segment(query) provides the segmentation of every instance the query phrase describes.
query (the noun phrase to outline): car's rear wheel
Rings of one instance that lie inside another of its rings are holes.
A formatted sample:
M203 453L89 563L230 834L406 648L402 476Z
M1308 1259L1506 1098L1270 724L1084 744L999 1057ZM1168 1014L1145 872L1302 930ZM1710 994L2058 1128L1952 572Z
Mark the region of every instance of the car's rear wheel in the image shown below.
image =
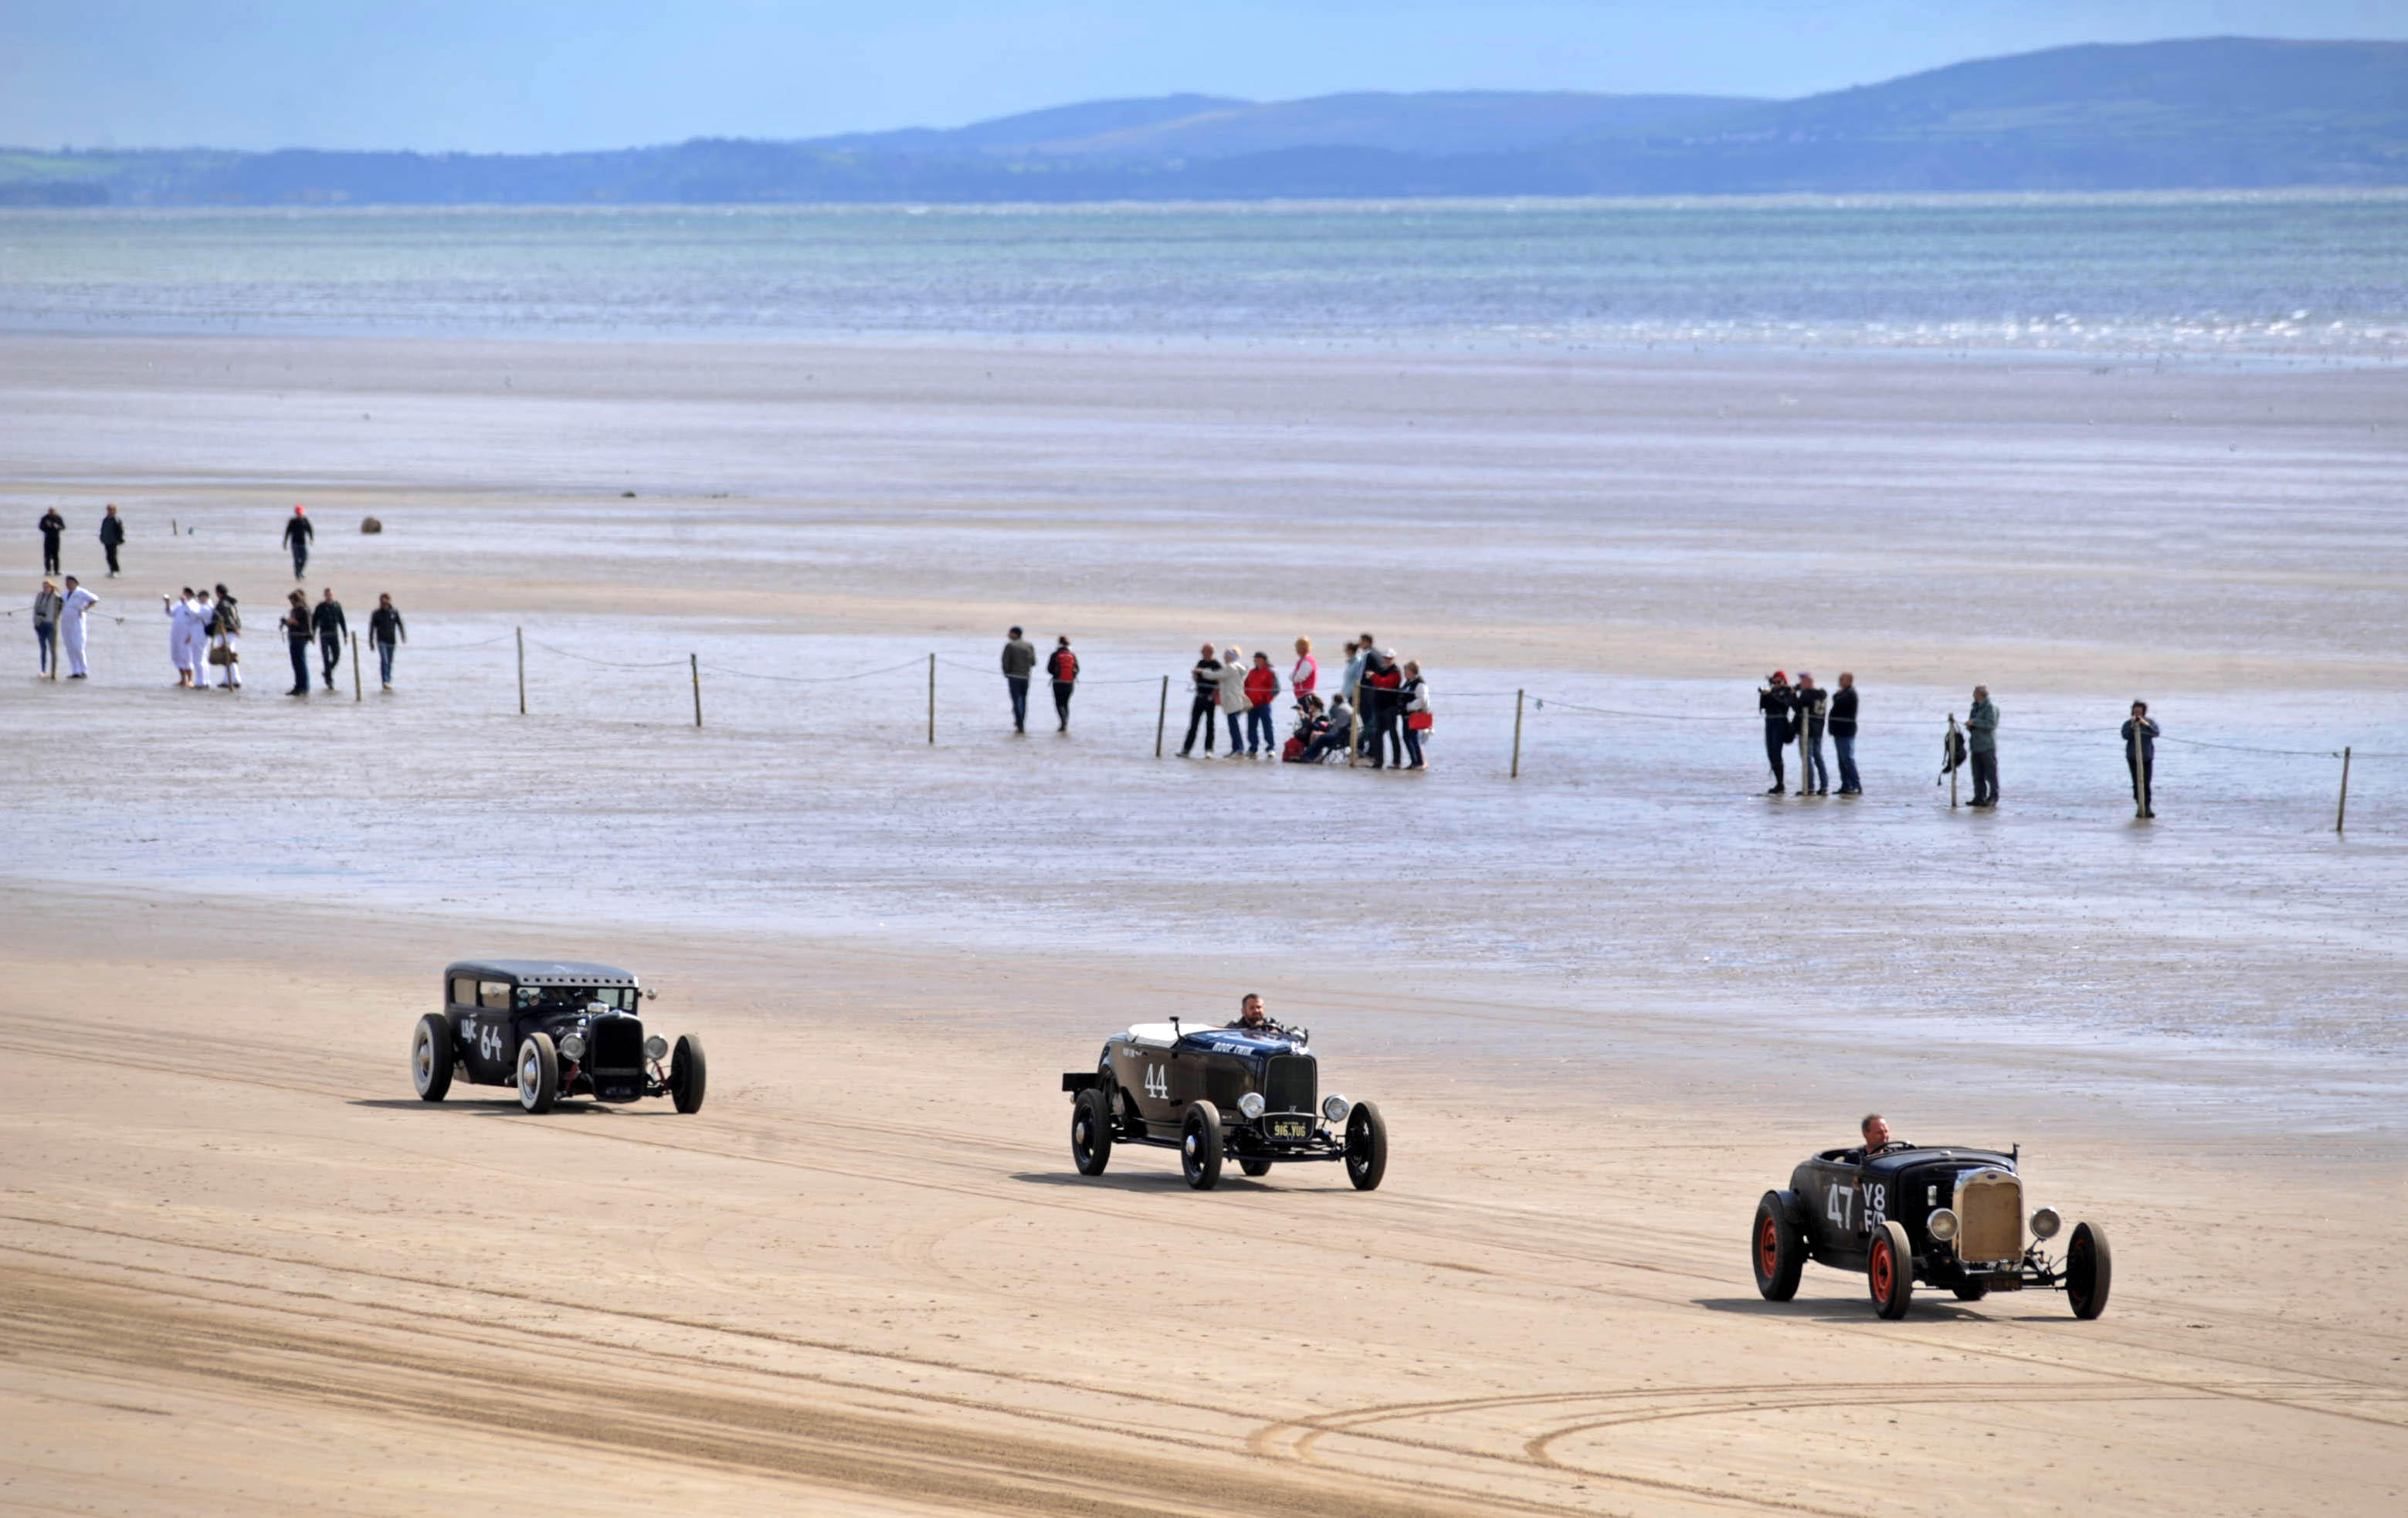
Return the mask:
M2100 1317L2107 1304L2112 1282L2112 1254L2102 1230L2086 1222L2076 1224L2069 1242L2065 1267L2065 1279L2069 1300L2077 1318L2087 1321Z
M530 1035L522 1044L517 1062L517 1083L521 1104L527 1112L539 1114L552 1110L559 1096L559 1066L555 1044L548 1034L538 1032Z
M446 1096L453 1075L454 1054L451 1024L442 1014L427 1013L417 1024L411 1039L410 1061L414 1088L423 1101L440 1102Z
M702 1045L695 1036L681 1035L673 1048L668 1077L669 1091L677 1112L689 1114L699 1110L703 1104L707 1089L707 1065Z
M1882 1223L1872 1236L1868 1261L1868 1282L1870 1297L1881 1318L1894 1320L1905 1316L1911 1304L1914 1287L1912 1253L1903 1226L1894 1220Z
M1344 1165L1350 1181L1358 1191L1370 1191L1381 1185L1388 1157L1388 1138L1383 1118L1373 1103L1356 1103L1348 1118L1344 1146Z
M1241 1158L1239 1163L1242 1173L1249 1177L1258 1178L1268 1173L1271 1167L1271 1162L1268 1160L1245 1158Z
M1800 1282L1806 1251L1804 1241L1789 1221L1779 1193L1767 1192L1758 1203L1751 1235L1751 1262L1759 1294L1769 1301L1787 1301L1794 1297Z
M1200 1191L1212 1189L1219 1181L1223 1161L1223 1131L1216 1108L1209 1100L1191 1104L1183 1123L1181 1152L1182 1171L1190 1187Z
M1985 1283L1978 1282L1967 1282L1956 1285L1953 1290L1957 1300L1969 1302L1979 1301L1985 1297L1989 1289Z
M1091 1087L1079 1093L1074 1104L1071 1130L1071 1150L1080 1174L1092 1177L1103 1174L1109 1163L1113 1143L1111 1122L1109 1099L1100 1088Z

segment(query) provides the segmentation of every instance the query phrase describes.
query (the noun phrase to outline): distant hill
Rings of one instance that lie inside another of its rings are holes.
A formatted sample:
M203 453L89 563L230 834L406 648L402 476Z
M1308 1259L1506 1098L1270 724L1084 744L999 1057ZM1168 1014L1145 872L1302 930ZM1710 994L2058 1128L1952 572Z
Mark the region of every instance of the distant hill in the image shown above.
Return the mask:
M1194 94L1070 105L955 128L859 134L794 142L704 139L666 147L549 155L188 150L54 152L0 150L0 205L586 204L817 202L963 202L1828 192L2172 189L2408 185L2408 44L2211 39L2073 47L1957 64L1891 81L1781 103L1695 96L1475 92L1344 94L1268 104Z

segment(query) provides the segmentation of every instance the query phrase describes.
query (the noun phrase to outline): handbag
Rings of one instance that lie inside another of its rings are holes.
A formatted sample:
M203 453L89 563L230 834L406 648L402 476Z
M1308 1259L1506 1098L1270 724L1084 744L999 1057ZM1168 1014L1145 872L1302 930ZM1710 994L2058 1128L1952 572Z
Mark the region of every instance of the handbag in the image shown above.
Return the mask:
M1408 727L1415 731L1427 732L1433 727L1433 713L1426 710L1410 712L1407 721Z
M217 643L209 649L207 655L207 662L213 666L229 666L237 664L238 656L234 649L223 643Z

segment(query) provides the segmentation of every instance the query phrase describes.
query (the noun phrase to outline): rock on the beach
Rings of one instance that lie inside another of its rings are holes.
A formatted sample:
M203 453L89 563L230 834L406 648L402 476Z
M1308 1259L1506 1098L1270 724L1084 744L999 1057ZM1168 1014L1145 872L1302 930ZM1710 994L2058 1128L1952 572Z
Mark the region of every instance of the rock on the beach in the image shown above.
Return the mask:
M371 516L364 519L360 529L363 534L368 535L380 534L382 530L380 519Z

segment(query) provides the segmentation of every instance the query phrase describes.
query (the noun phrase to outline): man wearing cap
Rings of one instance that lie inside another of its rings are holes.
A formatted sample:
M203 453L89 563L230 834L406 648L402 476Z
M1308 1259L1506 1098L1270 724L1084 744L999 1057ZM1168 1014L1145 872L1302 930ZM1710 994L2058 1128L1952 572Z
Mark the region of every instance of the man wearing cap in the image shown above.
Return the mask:
M1785 794L1785 773L1784 752L1791 738L1796 699L1784 671L1776 670L1771 673L1768 685L1759 691L1759 709L1765 723L1764 735L1766 751L1774 783L1768 789L1767 795Z
M296 581L304 577L309 551L309 545L314 534L313 526L307 518L304 507L296 503L292 518L287 521L282 537L283 543L291 550Z

